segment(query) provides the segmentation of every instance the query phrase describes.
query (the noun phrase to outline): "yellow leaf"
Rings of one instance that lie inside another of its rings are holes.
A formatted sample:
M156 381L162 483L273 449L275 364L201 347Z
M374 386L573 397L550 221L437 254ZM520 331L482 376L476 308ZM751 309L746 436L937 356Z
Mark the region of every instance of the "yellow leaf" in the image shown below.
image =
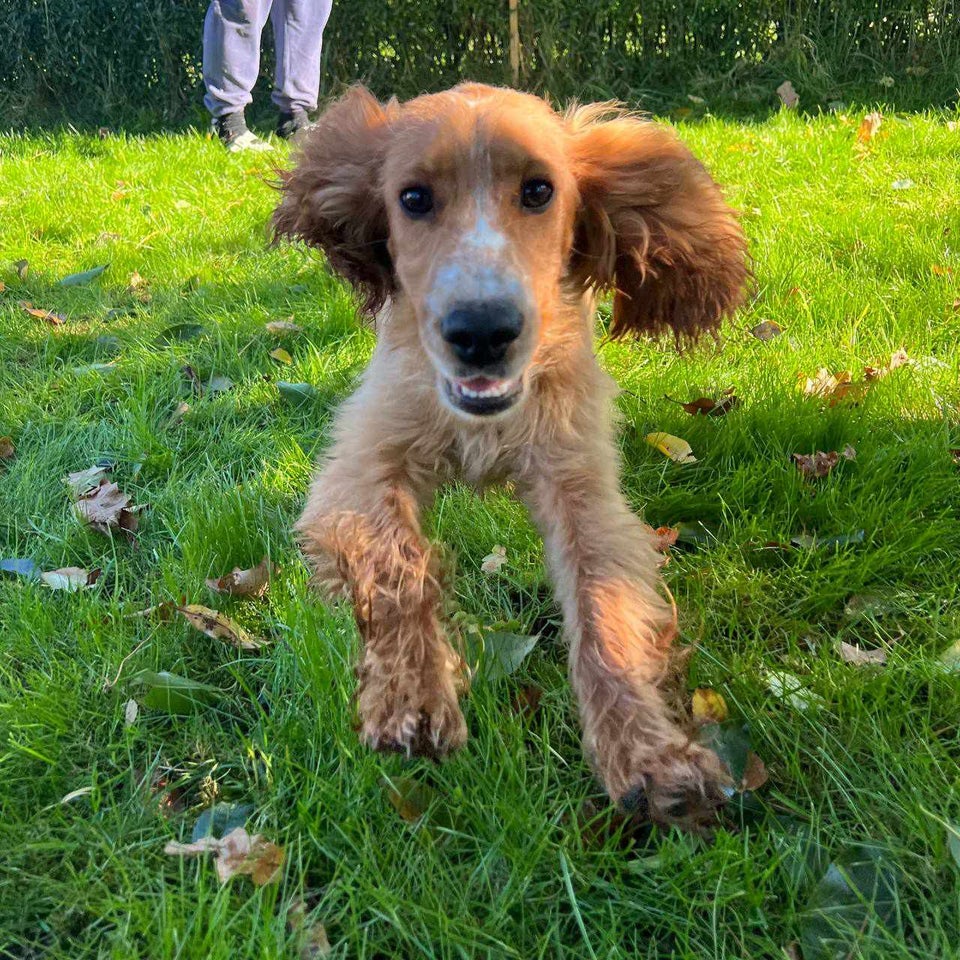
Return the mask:
M692 710L693 718L698 724L721 723L728 718L728 709L724 699L717 691L709 688L697 688L694 692L692 698Z
M673 461L679 463L690 463L697 462L697 458L693 454L692 449L686 441L680 438L664 432L654 432L646 436L646 442L661 452Z
M286 364L290 364L293 362L292 357L284 348L277 348L270 352L270 356L279 362Z

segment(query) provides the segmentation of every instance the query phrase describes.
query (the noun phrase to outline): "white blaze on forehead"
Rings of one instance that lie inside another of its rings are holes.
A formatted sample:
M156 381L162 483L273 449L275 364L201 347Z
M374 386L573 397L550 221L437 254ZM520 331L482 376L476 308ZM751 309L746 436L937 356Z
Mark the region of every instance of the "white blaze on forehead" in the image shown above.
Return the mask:
M427 297L427 306L436 315L442 315L454 300L505 298L523 298L523 288L504 255L508 247L507 237L499 230L490 215L491 203L489 194L483 190L475 192L476 214L472 226L460 236L450 256L437 268L431 290Z

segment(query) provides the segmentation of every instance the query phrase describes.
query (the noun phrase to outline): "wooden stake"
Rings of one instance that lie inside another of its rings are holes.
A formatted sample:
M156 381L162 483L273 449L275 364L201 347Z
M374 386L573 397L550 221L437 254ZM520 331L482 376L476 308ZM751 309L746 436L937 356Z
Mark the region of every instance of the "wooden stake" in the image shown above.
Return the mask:
M509 29L510 33L509 54L512 84L515 88L519 85L520 51L518 9L518 0L508 0L509 14Z

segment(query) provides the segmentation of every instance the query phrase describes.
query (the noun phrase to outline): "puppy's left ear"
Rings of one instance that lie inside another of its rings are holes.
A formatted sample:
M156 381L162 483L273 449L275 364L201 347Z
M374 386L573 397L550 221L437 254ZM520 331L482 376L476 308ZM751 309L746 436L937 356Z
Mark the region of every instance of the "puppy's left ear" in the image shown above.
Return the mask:
M574 279L585 286L615 289L611 336L618 337L630 332L658 334L670 329L677 339L696 339L702 332L715 332L724 316L733 312L744 300L750 274L744 236L736 215L707 171L671 131L639 118L612 112L609 106L580 107L568 115L571 143L571 159L581 198L570 270Z

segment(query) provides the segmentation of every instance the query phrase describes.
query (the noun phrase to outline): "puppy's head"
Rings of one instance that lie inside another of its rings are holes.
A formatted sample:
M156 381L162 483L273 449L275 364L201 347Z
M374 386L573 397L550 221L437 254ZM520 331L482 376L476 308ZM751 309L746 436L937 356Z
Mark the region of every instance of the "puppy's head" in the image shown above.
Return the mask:
M362 88L354 88L326 111L301 148L296 167L282 175L283 198L273 218L277 234L298 237L324 250L331 265L361 292L366 310L374 312L391 296L408 301L443 402L466 418L499 415L516 408L526 389L528 371L539 346L549 337L564 303L591 287L615 289L613 333L673 331L678 337L693 337L716 326L741 301L747 276L743 238L737 220L706 171L671 133L653 124L600 107L584 107L560 115L541 99L507 90L468 83L443 93L382 105Z

